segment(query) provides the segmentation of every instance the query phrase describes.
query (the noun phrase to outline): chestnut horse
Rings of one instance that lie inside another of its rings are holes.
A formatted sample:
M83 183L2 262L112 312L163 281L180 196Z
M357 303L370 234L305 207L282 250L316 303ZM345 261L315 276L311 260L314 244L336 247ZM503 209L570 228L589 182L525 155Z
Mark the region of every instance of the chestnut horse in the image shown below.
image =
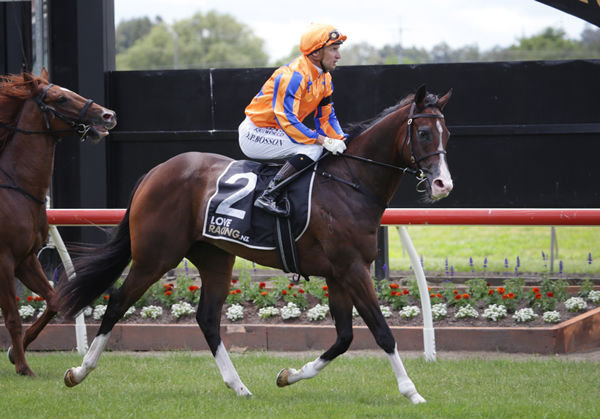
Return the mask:
M370 274L370 267L377 254L376 238L382 215L405 172L419 175L430 198L434 200L448 196L453 186L446 160L445 149L449 135L441 111L451 96L451 91L440 98L427 92L423 85L415 94L409 96L371 121L360 125L350 137L346 152L338 156L328 155L318 162L318 174L329 173L326 181L314 181L309 226L297 243L299 260L304 274L325 277L329 290L329 305L337 333L336 342L317 359L299 369L283 369L277 377L277 385L283 386L314 376L331 361L348 349L352 340L352 310L354 305L374 336L377 343L388 355L401 393L415 403L424 402L406 372L399 356L393 336L380 310ZM236 255L266 266L281 268L276 251L249 248L232 242L207 238L202 234L207 202L215 192L216 180L232 160L221 155L190 152L176 156L152 169L134 189L127 211L114 237L106 244L75 260L76 279L62 282L59 288L61 311L72 317L111 286L131 260L131 267L121 287L112 291L100 328L80 366L69 369L64 376L66 386L78 385L95 368L115 324L152 284L186 257L198 268L202 281L201 295L196 318L226 384L240 396L251 396L250 392L242 382L228 355L220 336L221 311L227 296Z
M76 133L83 139L87 137L95 141L100 141L116 123L115 113L94 103L66 89L48 83L48 73L44 68L40 78L29 74L0 76L0 305L4 319L4 324L10 335L12 344L8 352L9 358L15 365L17 374L34 376L26 361L24 351L57 312L58 302L56 293L47 279L35 254L45 242L48 232L48 226L45 201L50 185L53 168L55 147L59 137ZM15 276L32 291L46 300L46 310L22 335L22 325L16 302Z

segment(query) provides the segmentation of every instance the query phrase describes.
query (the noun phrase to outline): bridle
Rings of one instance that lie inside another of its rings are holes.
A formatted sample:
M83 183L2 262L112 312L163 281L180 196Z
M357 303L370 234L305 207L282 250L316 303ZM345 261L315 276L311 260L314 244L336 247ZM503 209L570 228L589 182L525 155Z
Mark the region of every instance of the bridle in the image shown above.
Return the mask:
M82 123L81 120L94 100L88 99L78 114L76 118L68 116L45 103L44 101L49 90L54 85L50 83L47 85L39 96L32 98L38 106L44 118L46 130L42 131L24 130L14 126L4 124L0 121L0 127L26 135L49 134L56 138L55 134L76 132L82 136L80 138L83 142L92 126ZM0 170L8 179L12 184L6 185L0 184L0 189L6 189L13 190L20 193L26 197L39 204L44 205L45 201L36 197L16 184L15 180L4 169L0 168ZM59 130L50 130L49 114L53 118L59 118L71 126L71 129Z
M14 126L8 125L0 122L0 127L8 129L12 131L27 135L50 134L56 138L55 134L62 134L76 132L80 135L80 140L84 141L92 125L85 124L81 121L88 109L94 101L92 99L88 99L79 112L76 118L71 117L57 110L44 102L49 90L54 84L51 83L47 85L39 96L32 98L39 108L44 118L46 129L42 131L24 130ZM57 118L67 123L72 129L58 130L50 130L50 125L49 114L53 119Z
M423 113L414 113L416 103L412 102L407 121L407 128L400 149L400 155L402 155L407 144L410 144L411 159L411 163L414 164L414 168L410 167L403 167L381 162L366 158L345 153L338 155L342 157L358 160L366 163L380 166L399 171L412 174L417 178L418 182L416 186L417 192L426 192L426 190L420 188L423 183L429 181L425 174L428 170L420 167L419 163L424 160L432 156L442 154L447 154L445 150L437 150L416 158L414 151L413 140L413 123L416 119L423 118L435 118L444 119L443 114ZM437 107L437 105L430 105L426 107Z

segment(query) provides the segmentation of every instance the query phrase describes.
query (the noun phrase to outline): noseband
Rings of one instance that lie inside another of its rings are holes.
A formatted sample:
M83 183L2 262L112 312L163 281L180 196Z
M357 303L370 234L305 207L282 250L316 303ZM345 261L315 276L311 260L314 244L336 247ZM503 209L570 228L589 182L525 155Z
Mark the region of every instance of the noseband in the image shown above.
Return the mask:
M27 135L44 134L48 134L52 135L62 133L69 133L74 131L81 135L80 139L83 141L86 137L87 133L92 127L81 122L81 120L94 100L88 99L78 114L76 118L70 117L48 105L44 102L49 89L54 85L49 83L38 97L33 98L43 115L46 127L46 131L39 131L23 130L15 126L11 126L0 122L0 126L15 132ZM5 170L0 167L0 172L8 179L11 184L0 184L0 188L12 190L20 193L40 205L44 205L46 201L36 197L24 189L17 185L14 179ZM62 120L72 127L72 129L62 130L50 130L50 123L48 113L54 118L58 118Z
M52 134L50 135L65 133L77 132L80 136L81 142L85 139L88 132L91 128L91 126L83 123L81 121L88 109L94 101L92 99L88 99L78 114L76 118L68 116L45 103L44 101L50 88L54 85L52 84L48 84L39 96L33 98L43 115L46 127L46 131L40 131L24 130L17 127L4 124L0 122L0 126L15 132L27 135L46 134ZM62 130L50 130L50 123L48 115L50 115L54 118L59 118L73 128L70 129Z

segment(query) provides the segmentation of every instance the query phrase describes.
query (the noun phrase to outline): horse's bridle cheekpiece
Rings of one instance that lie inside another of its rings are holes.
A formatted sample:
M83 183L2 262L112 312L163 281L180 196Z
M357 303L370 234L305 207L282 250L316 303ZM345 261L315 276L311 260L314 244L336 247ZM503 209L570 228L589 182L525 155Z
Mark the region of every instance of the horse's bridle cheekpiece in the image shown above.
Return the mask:
M76 132L81 135L80 140L84 141L88 132L92 127L81 122L81 120L94 100L88 99L78 114L76 119L68 116L58 111L44 102L49 90L53 85L52 83L47 85L39 96L33 98L41 111L45 121L46 130L40 131L23 130L15 126L11 126L0 122L0 126L15 132L27 135L45 134L49 134L56 138L54 134ZM45 201L36 197L16 184L14 180L4 169L0 168L0 170L8 180L13 184L5 185L0 185L0 189L9 189L20 193L40 205L44 205ZM50 130L50 123L48 113L54 118L58 118L62 120L72 127L71 129L61 130Z

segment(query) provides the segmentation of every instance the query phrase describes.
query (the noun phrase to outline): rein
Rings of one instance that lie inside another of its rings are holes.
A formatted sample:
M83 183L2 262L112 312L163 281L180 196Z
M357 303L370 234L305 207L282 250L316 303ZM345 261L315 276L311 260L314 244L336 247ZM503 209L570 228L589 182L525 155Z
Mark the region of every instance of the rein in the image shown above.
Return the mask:
M80 140L84 141L88 132L92 127L81 122L81 120L93 102L93 99L88 99L78 114L77 118L73 118L66 115L55 109L44 102L46 96L48 91L54 84L49 84L44 89L40 96L33 98L41 111L46 125L46 130L38 131L21 129L15 126L5 124L0 121L0 126L9 130L23 134L28 135L51 134L49 135L76 132L80 135ZM50 122L48 116L49 113L54 118L58 118L65 122L72 127L71 129L57 130L50 130Z
M48 91L54 84L48 84L39 96L33 99L38 106L44 118L46 130L42 131L24 130L17 127L5 124L0 121L0 126L9 130L26 135L38 135L40 134L51 135L56 139L55 134L76 132L82 136L80 138L82 142L86 137L87 133L92 127L81 122L81 120L94 100L88 99L78 114L77 119L72 118L47 105L44 101ZM13 185L0 185L0 189L6 189L18 192L35 202L41 205L45 205L45 200L41 200L17 185L13 178L4 169L0 168L0 170L10 181ZM60 130L50 130L50 123L48 113L54 118L58 118L62 120L72 127L72 129Z
M425 173L430 171L420 168L419 163L429 157L441 154L446 154L446 150L437 150L419 157L418 159L415 157L412 139L412 129L414 120L421 118L444 118L442 114L420 113L414 114L415 103L413 102L411 106L410 113L407 122L407 129L401 147L400 154L402 154L407 143L410 144L411 157L411 161L415 166L415 168L407 167L403 167L377 161L363 157L344 153L338 155L341 157L348 158L398 171L415 175L418 181L416 187L417 193L426 191L419 189L421 184L428 181ZM321 176L343 183L362 193L383 207L387 207L387 204L360 185L357 178L350 169L354 182L350 182L324 171L320 173Z

